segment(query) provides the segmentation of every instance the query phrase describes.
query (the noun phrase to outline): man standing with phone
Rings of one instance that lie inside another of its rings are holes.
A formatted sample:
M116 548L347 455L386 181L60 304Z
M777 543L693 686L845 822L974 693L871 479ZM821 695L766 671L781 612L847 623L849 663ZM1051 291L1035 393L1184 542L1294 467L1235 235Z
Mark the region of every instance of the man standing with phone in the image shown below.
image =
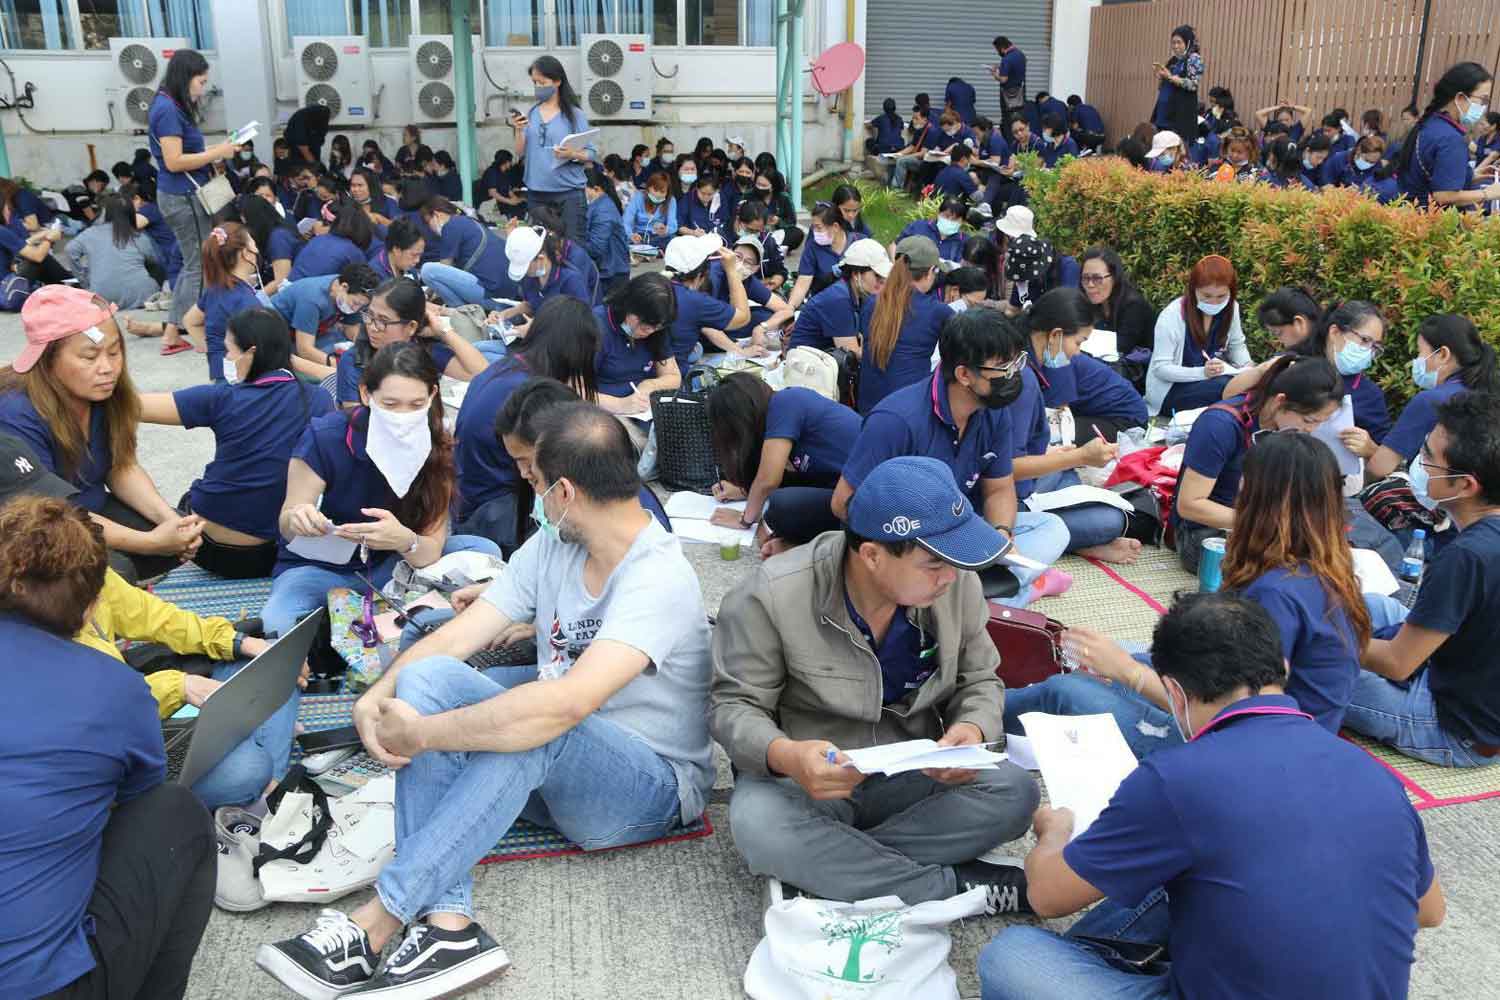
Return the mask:
M1007 125L1013 117L1021 114L1025 103L1026 57L1006 36L1000 35L993 40L993 46L1001 58L1000 64L989 66L991 76L999 84L1003 123Z

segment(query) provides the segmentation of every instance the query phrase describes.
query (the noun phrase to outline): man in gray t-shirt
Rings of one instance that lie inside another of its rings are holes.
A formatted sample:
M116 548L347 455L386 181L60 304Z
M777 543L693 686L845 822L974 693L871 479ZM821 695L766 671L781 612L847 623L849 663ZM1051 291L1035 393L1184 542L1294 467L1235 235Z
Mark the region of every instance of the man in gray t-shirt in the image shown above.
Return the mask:
M505 573L442 628L405 651L355 707L355 721L368 753L396 768L396 856L376 881L376 896L347 917L326 910L313 931L260 949L258 964L306 997L368 983L371 990L468 988L508 965L503 950L473 920L470 870L518 818L554 828L588 851L637 843L671 834L700 816L714 776L706 714L711 669L709 635L698 583L677 542L639 503L634 451L622 424L597 406L558 404L539 416L532 478L539 499L533 513L541 529L516 552ZM540 661L535 667L476 671L462 662L520 624L535 621ZM407 939L375 974L380 950L406 924Z

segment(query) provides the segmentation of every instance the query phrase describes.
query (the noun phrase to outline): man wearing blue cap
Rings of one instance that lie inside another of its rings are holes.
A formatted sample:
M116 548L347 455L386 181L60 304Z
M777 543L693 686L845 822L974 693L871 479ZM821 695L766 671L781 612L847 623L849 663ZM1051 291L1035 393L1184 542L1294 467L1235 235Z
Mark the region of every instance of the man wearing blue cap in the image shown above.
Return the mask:
M970 505L947 464L926 456L892 457L869 472L849 503L846 526L765 562L724 600L714 638L710 727L738 770L729 818L737 846L754 872L780 879L818 897L849 901L895 894L910 905L985 886L990 913L1027 911L1024 872L1017 866L976 861L979 855L1024 833L1040 796L1029 774L1007 761L997 769L910 772L893 776L867 776L847 765L843 751L927 737L945 745L980 744L1000 738L1004 687L994 673L1000 657L987 633L988 610L976 572L997 559L1009 543Z

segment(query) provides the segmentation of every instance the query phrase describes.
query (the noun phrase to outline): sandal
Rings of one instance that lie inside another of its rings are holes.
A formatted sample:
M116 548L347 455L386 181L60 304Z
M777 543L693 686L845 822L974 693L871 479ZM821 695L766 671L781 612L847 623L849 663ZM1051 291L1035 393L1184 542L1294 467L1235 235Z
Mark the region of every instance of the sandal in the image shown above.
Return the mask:
M164 343L161 348L160 353L163 357L170 356L194 349L194 345L185 339L174 344L168 344Z

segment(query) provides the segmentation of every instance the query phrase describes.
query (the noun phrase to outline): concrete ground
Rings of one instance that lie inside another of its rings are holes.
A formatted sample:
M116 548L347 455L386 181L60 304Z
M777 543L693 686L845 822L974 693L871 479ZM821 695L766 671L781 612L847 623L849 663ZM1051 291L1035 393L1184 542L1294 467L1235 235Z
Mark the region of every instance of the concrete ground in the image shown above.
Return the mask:
M762 931L764 882L750 875L734 849L727 822L728 778L723 770L709 813L717 832L711 837L668 846L623 850L596 856L513 862L479 868L474 892L480 920L508 951L514 966L505 977L475 995L513 1000L730 1000L741 997L744 967ZM1491 906L1500 887L1500 800L1430 810L1421 814L1448 901L1447 923L1419 935L1410 995L1419 1000L1500 998L1500 958ZM289 995L253 965L257 945L306 930L316 912L311 906L279 904L249 916L215 912L203 939L187 995L192 1000L259 1000ZM213 455L210 432L145 426L140 433L140 459L167 498L178 498ZM207 374L204 356L192 353L161 359L154 341L132 340L128 346L131 372L139 391L167 391L202 382ZM978 996L976 957L980 947L1011 921L980 918L955 927L952 959L964 997ZM710 613L755 560L721 563L716 546L686 544ZM10 361L22 346L19 318L0 313L0 361ZM347 910L363 899L362 894L337 904Z

